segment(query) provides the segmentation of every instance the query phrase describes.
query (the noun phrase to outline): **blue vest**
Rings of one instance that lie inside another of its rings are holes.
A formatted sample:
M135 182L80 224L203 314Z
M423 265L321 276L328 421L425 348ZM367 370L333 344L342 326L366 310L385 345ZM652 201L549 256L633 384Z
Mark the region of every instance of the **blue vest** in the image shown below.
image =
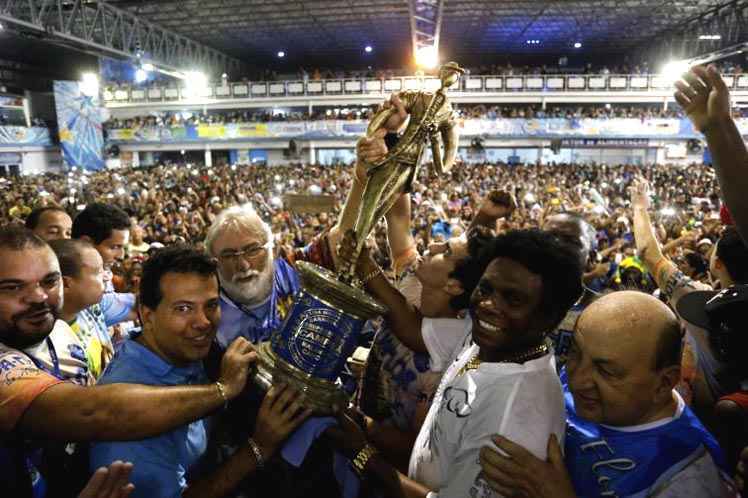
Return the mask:
M621 431L584 420L576 414L571 394L568 389L565 369L561 376L566 398L567 424L565 447L565 462L571 476L577 494L580 498L603 497L645 497L651 488L668 480L706 452L710 454L714 461L724 473L727 469L721 449L715 439L705 428L689 408L685 407L680 417L657 427L634 432Z

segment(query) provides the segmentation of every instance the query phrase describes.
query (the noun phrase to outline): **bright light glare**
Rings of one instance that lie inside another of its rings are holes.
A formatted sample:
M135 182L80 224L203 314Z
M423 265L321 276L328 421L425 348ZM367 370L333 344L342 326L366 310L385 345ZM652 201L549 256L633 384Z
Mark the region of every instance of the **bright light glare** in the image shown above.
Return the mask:
M4 28L4 26L1 22L0 24L0 30L1 32Z
M277 55L280 59L281 58L285 57L285 52L283 51L278 51Z
M200 96L204 90L208 87L208 80L206 75L199 71L189 71L185 73L184 81L185 83L185 92L187 96L193 97Z
M371 53L373 49L370 45L367 45L364 50L365 50L366 53Z
M85 73L82 75L82 79L80 83L80 92L85 95L90 97L97 96L99 92L99 81L98 76L94 73Z
M136 83L141 83L147 80L148 76L148 75L147 71L141 68L140 68L136 70L135 75L135 79Z
M143 70L148 71L154 71L155 69L154 65L149 63L145 63L141 66Z
M718 35L701 35L699 36L699 40L721 40L721 35L716 34Z
M577 49L582 47L582 43L580 42L575 42L574 44L574 48L578 48Z
M438 63L438 55L435 46L423 46L418 49L415 55L415 60L417 65L424 68L430 69L436 67Z
M680 79L683 74L689 70L690 66L688 61L682 60L674 60L669 62L664 65L661 71L661 75L662 79L669 83L674 83Z

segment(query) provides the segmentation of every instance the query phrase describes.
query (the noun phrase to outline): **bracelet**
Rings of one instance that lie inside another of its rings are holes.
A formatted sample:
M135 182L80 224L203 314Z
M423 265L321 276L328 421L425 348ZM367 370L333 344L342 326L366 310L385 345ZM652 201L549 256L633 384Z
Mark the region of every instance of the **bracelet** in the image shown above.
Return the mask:
M382 274L382 272L381 268L377 267L376 269L364 277L361 281L363 285L367 285L371 280L378 276Z
M369 461L372 457L378 453L378 451L374 446L369 443L367 443L358 453L355 457L352 463L353 467L359 478L363 478L366 466Z
M263 469L265 465L265 460L259 447L253 438L249 437L247 442L255 458L256 462L256 469Z
M229 401L226 395L225 388L225 386L219 381L215 381L215 385L221 398L223 399L224 403L224 404L223 408L226 409Z

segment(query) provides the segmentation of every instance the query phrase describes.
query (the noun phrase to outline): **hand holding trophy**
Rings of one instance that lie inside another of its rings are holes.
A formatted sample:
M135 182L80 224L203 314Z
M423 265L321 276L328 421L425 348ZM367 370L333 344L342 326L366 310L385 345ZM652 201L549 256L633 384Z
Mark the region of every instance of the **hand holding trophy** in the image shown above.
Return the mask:
M347 232L341 245L355 249L340 256L342 263L337 274L307 262L296 263L302 282L302 287L282 327L274 332L270 343L260 346L259 383L266 385L281 381L303 393L306 404L320 414L331 413L347 406L347 398L335 383L347 360L358 343L358 337L366 321L385 312L385 308L362 290L355 276L356 263L370 232L403 192L409 192L417 175L422 156L427 144L431 146L435 172L442 175L454 165L459 138L451 106L446 94L448 88L456 83L464 70L454 61L440 67L441 87L436 92L408 91L399 93L391 105L382 107L371 120L367 130L367 139L382 135L381 129L391 129L404 120L403 111L409 115L409 121L397 144L378 160L365 164L366 182L357 218L352 230Z

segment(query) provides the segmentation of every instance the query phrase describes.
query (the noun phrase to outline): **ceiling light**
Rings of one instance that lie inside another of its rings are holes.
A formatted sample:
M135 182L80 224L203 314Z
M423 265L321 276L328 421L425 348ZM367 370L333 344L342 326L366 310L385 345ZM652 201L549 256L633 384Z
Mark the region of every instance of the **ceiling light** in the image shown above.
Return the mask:
M701 35L699 36L699 40L721 40L721 35L716 34L718 35Z
M147 71L142 68L138 68L135 73L135 82L138 83L142 83L148 79L148 75Z
M97 96L99 92L99 81L98 76L94 73L89 72L82 75L82 79L79 87L82 94L90 97Z
M582 47L582 43L580 42L575 42L574 44L574 48L578 49Z
M415 60L417 65L424 68L430 69L436 67L438 63L438 57L436 49L434 46L423 46L418 48L415 55Z
M368 45L364 49L366 53L371 53L373 49L372 46Z
M286 57L284 56L286 55L284 51L278 51L277 56L280 58Z
M674 83L680 79L683 74L689 70L690 66L689 62L685 60L672 60L664 65L661 71L661 77L665 82Z

